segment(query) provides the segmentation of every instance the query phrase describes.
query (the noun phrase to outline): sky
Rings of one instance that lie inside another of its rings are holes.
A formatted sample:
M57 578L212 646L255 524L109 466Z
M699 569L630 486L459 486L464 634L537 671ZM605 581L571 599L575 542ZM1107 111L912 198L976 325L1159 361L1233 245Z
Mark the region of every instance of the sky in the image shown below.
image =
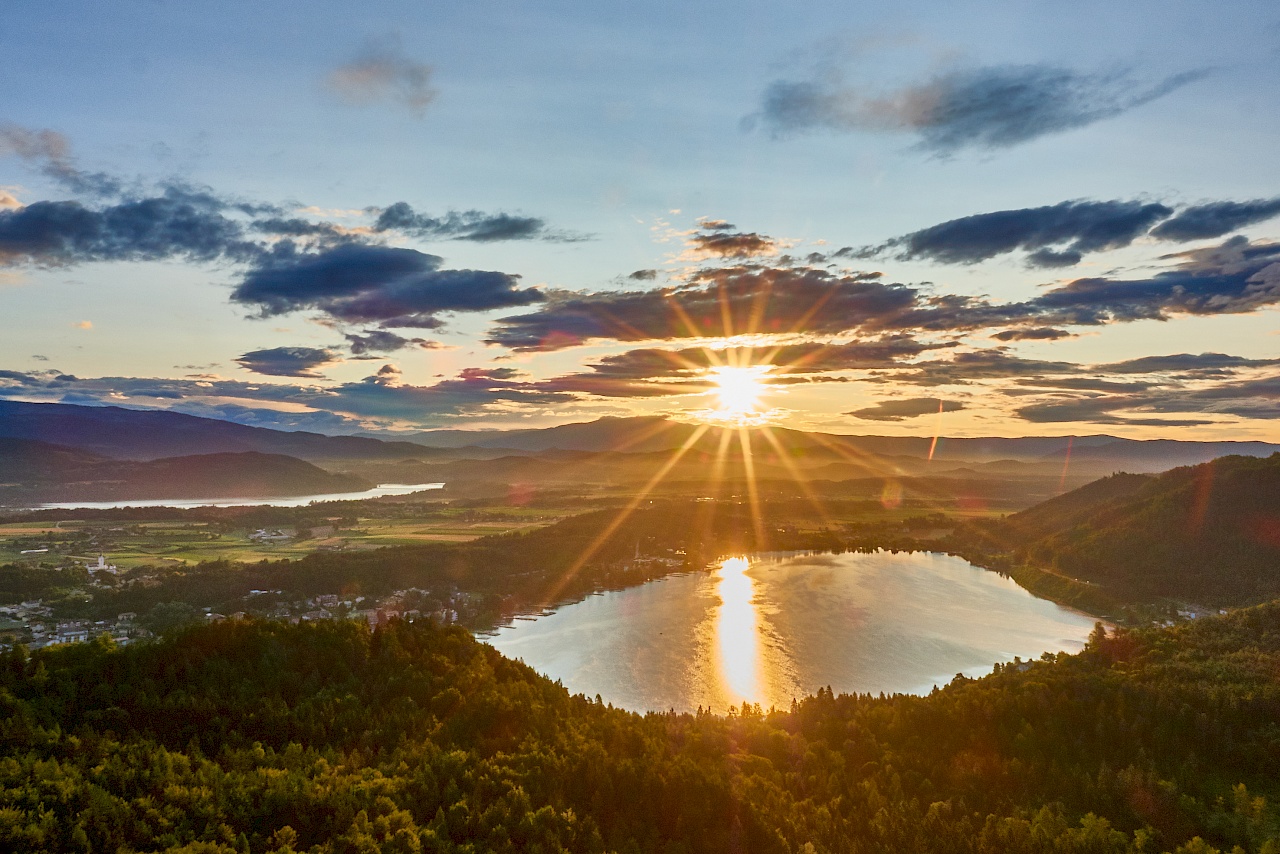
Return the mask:
M881 435L1081 435L1280 441L1280 7L1268 2L984 2L656 4L363 2L19 2L0 5L0 398L176 410L261 426L335 433L528 427L638 414Z

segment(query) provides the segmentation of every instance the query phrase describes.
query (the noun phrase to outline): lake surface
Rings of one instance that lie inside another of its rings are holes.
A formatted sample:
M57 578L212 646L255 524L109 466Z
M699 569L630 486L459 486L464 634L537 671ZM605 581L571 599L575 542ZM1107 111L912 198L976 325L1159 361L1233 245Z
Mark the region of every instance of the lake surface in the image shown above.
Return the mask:
M520 618L485 639L507 656L520 659L570 689L634 711L675 709L688 712L705 705L720 713L744 701L782 708L828 684L838 693L925 693L962 673L971 677L989 672L994 663L1036 658L1046 651L1079 651L1097 619L1032 596L1011 580L943 553L869 553L769 555L726 559L716 570L669 577L624 590L603 592L536 618Z
M40 504L31 509L117 509L127 507L143 508L150 507L167 507L184 508L258 506L297 507L305 506L313 502L358 500L393 495L403 495L424 490L441 489L444 483L410 485L402 484L384 484L368 490L359 492L309 495L278 498L229 498L130 500L95 502L72 502Z

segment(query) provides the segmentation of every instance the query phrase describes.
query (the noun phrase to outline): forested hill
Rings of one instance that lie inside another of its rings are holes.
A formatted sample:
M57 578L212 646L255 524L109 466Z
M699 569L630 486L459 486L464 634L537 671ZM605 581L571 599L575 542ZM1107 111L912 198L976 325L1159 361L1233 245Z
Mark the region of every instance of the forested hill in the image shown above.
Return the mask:
M1237 604L1263 601L1280 596L1280 453L1266 458L1227 456L1202 465L1174 469L1157 476L1116 474L994 523L972 526L967 533L970 546L1011 552L1015 558L1097 584L1124 599L1140 600L1167 595L1212 604Z
M329 472L305 461L284 455L253 452L201 454L144 461L117 460L68 447L22 439L0 438L0 505L65 501L90 501L281 496L354 492L371 488L374 484L356 475Z
M227 621L155 643L113 649L105 640L0 657L0 849L17 851L348 852L481 851L760 852L1190 852L1280 850L1279 797L1280 604L1170 628L1096 636L1083 654L1006 667L980 681L961 679L927 697L833 696L826 690L776 714L745 707L728 715L633 715L569 693L462 632L394 622L374 633L358 623L281 624Z

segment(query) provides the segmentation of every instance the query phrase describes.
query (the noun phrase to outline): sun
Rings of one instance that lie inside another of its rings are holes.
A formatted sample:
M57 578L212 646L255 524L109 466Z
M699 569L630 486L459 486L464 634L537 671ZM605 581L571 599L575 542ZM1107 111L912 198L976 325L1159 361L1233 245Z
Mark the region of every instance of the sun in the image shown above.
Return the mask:
M761 400L768 391L766 377L773 367L769 365L744 366L719 366L710 368L706 374L713 386L713 392L718 403L717 408L701 413L704 420L742 425L761 423L767 419L768 414L760 409Z

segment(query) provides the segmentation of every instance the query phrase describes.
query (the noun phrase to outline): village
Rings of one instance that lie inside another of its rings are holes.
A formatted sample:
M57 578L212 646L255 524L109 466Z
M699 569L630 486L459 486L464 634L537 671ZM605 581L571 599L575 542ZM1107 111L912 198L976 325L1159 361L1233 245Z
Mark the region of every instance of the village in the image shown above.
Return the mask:
M120 646L153 637L167 629L194 623L256 618L278 619L292 623L337 619L360 620L374 627L396 618L410 621L429 620L439 625L463 624L475 616L479 605L476 595L455 589L437 591L409 587L382 597L330 594L301 597L278 590L253 589L239 601L240 608L224 614L211 607L197 608L181 602L163 603L144 615L128 611L106 619L59 619L50 605L40 598L0 606L0 648L9 648L21 644L32 650L58 644L83 642L104 636ZM89 572L88 588L145 583L147 579L133 579L100 554L96 562L78 565ZM84 597L91 600L92 592L85 590Z

